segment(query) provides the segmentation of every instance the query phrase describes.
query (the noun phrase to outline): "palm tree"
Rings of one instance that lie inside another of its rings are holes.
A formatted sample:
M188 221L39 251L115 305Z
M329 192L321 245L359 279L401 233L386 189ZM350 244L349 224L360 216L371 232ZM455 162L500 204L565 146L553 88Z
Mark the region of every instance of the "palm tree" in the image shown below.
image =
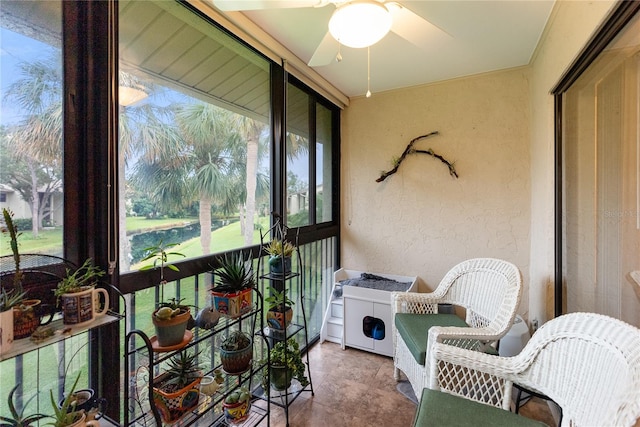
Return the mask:
M238 142L238 134L233 124L233 113L210 104L197 102L179 105L176 109L176 122L188 151L189 168L192 172L189 176L189 183L194 195L199 202L199 216L201 231L201 239L202 254L210 254L211 238L211 212L212 202L216 201L222 204L225 208L229 210L230 202L238 196L233 192L234 186L230 184L238 180L237 163L233 155L233 151Z
M266 127L265 124L245 116L237 115L236 116L234 125L242 137L246 141L245 184L244 217L244 227L242 227L242 232L244 236L244 244L247 246L252 244L253 240L256 206L256 194L259 180L258 167L260 158L259 153L259 145L261 136Z
M22 184L31 189L20 193L30 206L32 214L32 233L37 238L45 211L46 203L52 193L60 189L61 181L62 147L62 70L59 51L55 51L45 60L30 62L22 62L18 64L20 77L6 89L4 100L13 102L25 113L23 120L8 131L7 136L10 143L14 159L28 168L28 179L22 180ZM42 205L40 201L39 190L46 186Z
M119 239L120 254L119 259L121 271L128 271L130 267L129 255L131 251L126 228L126 215L125 202L127 191L125 172L130 165L130 160L142 156L147 164L152 164L159 159L170 159L175 156L182 142L174 123L173 109L146 102L120 106L119 123L119 166L118 170L120 187L118 193L119 207ZM140 79L133 75L120 71L119 84L125 87L134 87L144 91L150 97L160 97L162 92L161 88L146 80ZM156 191L147 187L147 182L142 180L144 187L151 192ZM169 199L172 203L177 199L174 197Z

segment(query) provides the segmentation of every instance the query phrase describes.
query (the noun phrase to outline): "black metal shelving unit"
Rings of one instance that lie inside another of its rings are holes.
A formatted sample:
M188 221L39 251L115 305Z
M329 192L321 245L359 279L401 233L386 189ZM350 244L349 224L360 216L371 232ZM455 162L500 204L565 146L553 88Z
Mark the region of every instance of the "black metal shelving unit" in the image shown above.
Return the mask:
M302 321L300 323L291 322L284 330L274 329L268 326L262 328L258 333L266 338L269 351L278 342L298 337L301 333L307 350L309 345L307 321L304 303L304 272L302 258L298 246L298 238L297 233L294 239L289 240L294 244L297 264L292 266L292 271L285 274L276 274L271 272L259 275L259 279L269 281L272 288L286 292L291 299L292 283L297 285L297 295L293 298L299 310L294 318ZM262 399L284 409L287 427L289 427L289 416L288 407L304 392L308 392L314 395L308 352L305 350L304 356L309 384L303 387L295 378L286 390L276 390L272 387L267 391L261 386L255 394ZM279 238L284 241L287 235L287 230L278 219L272 228L265 233L261 233L261 251L258 263L258 272L262 271L261 264L265 250L265 238L269 236Z
M125 370L128 374L124 392L126 405L124 426L163 426L161 416L153 400L153 380L159 372L159 365L179 353L204 346L211 346L211 358L214 358L214 339L236 328L241 329L244 322L250 322L251 332L263 327L263 299L258 289L253 289L257 296L252 310L236 318L221 317L213 329L207 330L196 328L192 339L184 347L166 352L154 352L150 338L143 331L137 330L130 331L126 336ZM243 426L254 426L266 419L269 427L270 401L264 408L253 404L260 399L255 394L261 390L254 382L260 372L268 369L268 362L253 360L248 371L238 374L227 374L224 382L213 396L201 394L198 404L178 419L169 424L174 427L199 426L231 426L225 418L222 404L228 395L243 386L247 386L252 392L252 405L249 417L243 422ZM203 375L213 375L214 369L222 369L220 364L211 363L210 369L203 371ZM143 340L141 345L135 347L135 336ZM146 361L141 365L136 359L137 355Z

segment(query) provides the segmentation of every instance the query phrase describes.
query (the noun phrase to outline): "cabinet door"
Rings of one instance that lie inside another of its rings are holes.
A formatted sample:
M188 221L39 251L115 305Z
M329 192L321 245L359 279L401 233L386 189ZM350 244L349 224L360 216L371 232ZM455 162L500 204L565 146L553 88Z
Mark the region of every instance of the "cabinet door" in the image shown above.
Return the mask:
M368 316L374 316L373 309L373 303L369 301L365 301L344 297L344 312L345 344L351 346L363 349L373 350L373 339L365 335L363 329L363 319Z
M384 324L384 338L381 340L373 340L373 346L376 353L388 356L393 356L392 327L393 318L392 317L390 304L373 303L373 307L374 317L381 320Z

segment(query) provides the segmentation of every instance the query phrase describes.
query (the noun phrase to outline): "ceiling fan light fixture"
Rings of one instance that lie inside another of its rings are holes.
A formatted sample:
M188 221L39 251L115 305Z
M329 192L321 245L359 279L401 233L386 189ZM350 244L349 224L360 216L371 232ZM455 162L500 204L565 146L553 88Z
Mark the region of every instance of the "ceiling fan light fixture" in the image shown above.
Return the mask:
M362 48L370 46L382 39L390 30L392 22L392 16L385 6L377 1L373 0L362 0L347 3L337 8L334 12L329 22L329 32L339 43L352 48Z
M149 96L146 92L140 89L131 87L119 86L119 94L118 96L119 100L119 104L125 107L129 106L138 102L144 99Z

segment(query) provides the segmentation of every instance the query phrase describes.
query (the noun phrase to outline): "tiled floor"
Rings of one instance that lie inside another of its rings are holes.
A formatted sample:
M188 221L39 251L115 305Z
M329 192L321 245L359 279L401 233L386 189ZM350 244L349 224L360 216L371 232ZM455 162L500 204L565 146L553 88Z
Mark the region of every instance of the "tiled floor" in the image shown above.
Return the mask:
M393 427L411 426L417 408L412 402L397 391L393 375L393 363L391 358L349 348L343 351L338 344L326 342L314 346L309 353L314 392L314 397L309 393L302 393L299 397L289 408L289 426L294 427L370 427L374 426ZM520 409L523 415L540 420L553 427L554 421L545 403L538 399L534 399ZM283 409L272 405L271 426L278 427L286 425Z

